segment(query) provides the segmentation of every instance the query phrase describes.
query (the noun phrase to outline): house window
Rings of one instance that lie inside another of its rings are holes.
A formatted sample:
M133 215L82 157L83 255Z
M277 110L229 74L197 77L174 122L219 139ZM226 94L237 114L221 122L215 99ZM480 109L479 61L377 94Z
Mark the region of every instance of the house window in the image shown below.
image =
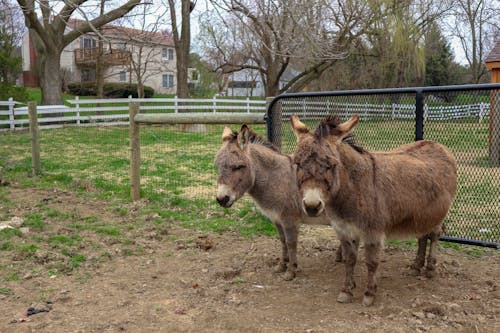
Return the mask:
M164 74L162 77L162 84L163 88L173 88L174 86L174 78L173 74Z
M82 69L81 72L81 82L85 82L94 81L96 80L96 74L95 69Z
M116 43L115 45L117 49L126 50L127 48L127 43L123 42L121 43Z
M169 61L174 59L174 49L172 48L163 48L162 51L162 59L165 60L169 60Z
M98 45L97 44L96 40L88 37L81 37L80 40L80 48L94 48Z
M191 80L194 81L198 81L199 77L197 70L193 70L191 74Z
M126 71L120 71L119 74L119 81L121 82L125 82L126 80Z

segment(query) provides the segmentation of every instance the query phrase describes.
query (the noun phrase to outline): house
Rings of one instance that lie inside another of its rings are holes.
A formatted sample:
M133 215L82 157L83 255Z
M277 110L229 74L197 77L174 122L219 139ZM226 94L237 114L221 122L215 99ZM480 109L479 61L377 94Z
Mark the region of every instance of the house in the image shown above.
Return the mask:
M102 28L103 44L103 51L101 57L101 62L104 74L104 82L137 83L137 77L141 77L144 84L153 87L156 93L170 94L176 92L176 59L173 38L167 32L151 32L114 25L107 25ZM96 67L99 51L99 39L95 31L81 36L68 45L63 51L61 57L61 69L63 73L63 84L78 82L91 82L96 80ZM34 69L37 55L31 38L27 32L23 38L22 50L23 62L23 82L25 86L38 86L38 78ZM81 20L69 20L67 29L74 29Z
M265 90L259 71L252 69L244 69L236 72L231 73L227 84L227 96L247 96L249 97L256 96L265 97ZM280 79L279 88L281 89L291 80L301 72L297 71L288 67L283 73Z

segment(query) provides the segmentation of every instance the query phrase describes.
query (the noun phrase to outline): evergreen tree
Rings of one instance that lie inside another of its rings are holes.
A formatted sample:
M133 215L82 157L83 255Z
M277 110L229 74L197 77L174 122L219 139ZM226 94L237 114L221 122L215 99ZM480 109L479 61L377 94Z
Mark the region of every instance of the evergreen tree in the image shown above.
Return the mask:
M453 60L453 55L449 44L445 39L436 23L433 23L425 36L425 85L435 86L442 85L446 85L454 83L452 70Z

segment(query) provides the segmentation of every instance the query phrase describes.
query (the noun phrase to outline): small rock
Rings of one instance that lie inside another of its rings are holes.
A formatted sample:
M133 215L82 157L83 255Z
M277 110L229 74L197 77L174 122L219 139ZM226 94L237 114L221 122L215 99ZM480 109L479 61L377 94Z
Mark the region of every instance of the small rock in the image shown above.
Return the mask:
M426 317L424 313L425 312L419 311L415 312L414 312L411 314L417 318L422 319L424 319Z
M30 230L29 227L22 227L18 229L20 230L22 234L26 234L29 233Z
M426 312L426 316L428 319L432 319L436 318L436 315L430 312L428 312L427 314Z

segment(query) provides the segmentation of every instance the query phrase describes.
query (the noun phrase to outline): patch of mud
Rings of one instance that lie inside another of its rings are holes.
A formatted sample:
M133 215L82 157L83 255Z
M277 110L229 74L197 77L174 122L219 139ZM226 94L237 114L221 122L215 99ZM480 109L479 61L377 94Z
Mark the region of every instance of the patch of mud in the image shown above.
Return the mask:
M0 293L0 332L228 332L499 332L500 294L498 277L500 273L500 257L496 251L488 251L480 258L473 258L459 251L440 248L438 255L438 274L436 278L413 277L408 274L408 266L415 255L414 250L405 250L392 246L386 247L379 270L379 287L375 305L369 308L363 307L361 303L366 277L362 249L355 272L357 286L352 304L338 304L335 299L342 285L344 272L343 265L334 261L338 243L333 232L328 228L319 226L304 226L301 231L298 257L300 269L294 281L284 281L282 275L271 272L280 252L279 240L268 237L242 237L231 232L220 234L202 234L177 227L174 222L162 236L161 231L144 228L135 234L134 243L145 249L142 253L125 254L121 243L108 245L96 237L86 250L89 257L104 251L114 251L110 259L99 264L83 266L69 274L48 275L41 264L28 262L18 281L2 281L1 288L10 292ZM75 211L83 216L98 215L101 219L119 224L138 223L134 218L125 218L114 212L106 202L80 197L68 191L11 188L5 191L7 200L18 204L1 213L22 216L32 212L37 203L45 201L50 208L62 211ZM47 307L50 300L50 311L29 316L29 322L18 322L30 307ZM0 263L4 269L14 262L3 254ZM141 204L129 207L132 211L140 208ZM155 219L159 216L151 216L142 220ZM54 227L64 228L64 222Z

